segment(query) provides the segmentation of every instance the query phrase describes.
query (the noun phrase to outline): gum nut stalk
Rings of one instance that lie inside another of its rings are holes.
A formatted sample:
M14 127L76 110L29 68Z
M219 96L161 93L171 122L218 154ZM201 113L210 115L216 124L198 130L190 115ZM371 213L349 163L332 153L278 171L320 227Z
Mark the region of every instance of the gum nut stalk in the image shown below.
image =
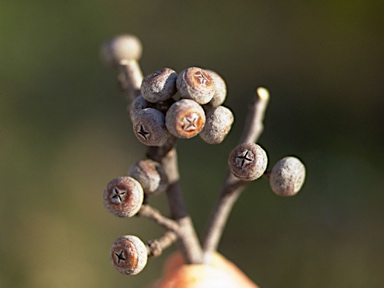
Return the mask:
M144 96L138 95L131 104L129 108L130 117L132 122L134 122L134 119L138 113L139 112L144 109L149 107L151 105L142 97Z
M145 145L150 146L162 146L169 139L170 135L168 131L165 126L165 118L164 114L157 110L153 108L145 108L137 113L133 120L133 129L136 136L139 141Z
M135 163L130 169L128 173L131 177L135 178L142 186L144 190L144 193L149 194L158 194L166 191L168 184L168 178L163 168L160 163L154 161L149 159L144 159L146 160L141 160Z
M102 45L101 50L101 57L105 65L109 66L116 67L120 64L122 60L139 60L141 56L142 52L142 46L140 40L135 36L128 34L123 35L119 35L107 41Z
M209 110L206 115L206 122L202 130L199 135L206 143L213 144L217 144L221 143L229 132L233 123L234 119L233 114L230 109L223 106L219 106Z
M270 185L271 188L274 193L280 196L292 196L297 194L300 190L305 180L306 170L304 165L297 157L288 156L278 161L274 166L269 177Z
M228 161L229 167L232 173L238 178L242 180L251 181L255 180L262 176L266 169L268 161L267 155L263 148L258 145L254 143L242 143L235 147L230 154Z
M141 86L141 91L142 95L148 102L155 103L167 100L173 96L177 92L176 87L176 80L178 76L176 72L168 67L163 69L155 72L144 77Z
M223 104L226 98L227 93L227 89L226 84L224 80L217 72L210 70L206 70L212 78L214 82L215 86L215 92L211 100L208 104L209 104L214 107L217 107Z
M145 267L147 263L148 258L146 245L138 237L131 235L127 235L119 238L113 243L110 252L110 257L113 265L120 273L128 275L135 275L142 271Z
M176 137L181 138L190 138L195 136L201 131L204 126L206 119L204 110L199 104L192 100L188 99L182 99L172 104L167 112L165 119L166 126L169 132Z
M141 185L138 181L131 177L119 177L110 181L107 186L104 192L103 198L106 209L113 214L119 217L131 217L135 215L139 210L143 202L144 196L143 189Z
M207 103L211 100L215 93L215 86L213 78L211 77L209 73L202 69L197 67L191 67L182 71L179 75L176 82L177 88L181 98L187 99L191 99L202 105Z

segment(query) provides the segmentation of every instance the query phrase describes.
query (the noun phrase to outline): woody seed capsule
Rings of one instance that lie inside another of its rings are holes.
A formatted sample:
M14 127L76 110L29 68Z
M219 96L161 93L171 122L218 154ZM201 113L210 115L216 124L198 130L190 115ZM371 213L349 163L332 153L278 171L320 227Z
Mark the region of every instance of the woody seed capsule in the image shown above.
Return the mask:
M149 103L143 98L144 97L140 95L136 97L129 108L130 117L132 122L134 122L134 119L137 114L142 110L149 107L150 103Z
M166 114L165 120L166 126L169 132L176 137L181 138L190 138L196 136L201 130L204 126L206 119L204 110L199 104L192 100L186 99L181 99L170 106Z
M242 180L252 181L255 180L263 175L266 169L268 160L266 153L260 146L254 143L244 143L235 147L230 154L228 161L229 167L232 173L238 178Z
M140 40L136 37L132 35L127 34L125 35L120 35L115 37L110 40L105 42L102 46L101 51L101 57L107 66L118 66L122 60L138 60L141 56L142 50L142 46Z
M105 207L113 214L120 217L131 217L135 215L139 210L142 204L144 196L143 188L139 182L133 178L129 177L118 177L109 182L104 192L103 198Z
M168 131L165 126L165 118L164 114L157 110L153 108L144 108L136 114L133 118L133 129L136 136L140 142L148 146L161 146L167 141L170 136Z
M143 270L147 263L147 249L145 244L138 237L131 235L127 235L119 238L113 243L110 251L110 257L113 265L120 273L128 275L135 275Z
M226 84L224 80L219 74L214 71L210 70L206 70L212 78L214 82L215 88L215 92L212 98L208 104L214 107L215 107L219 106L223 104L226 98L227 93L227 89Z
M180 73L177 79L176 86L177 84L177 89L180 94L181 98L187 99L191 99L195 101L200 104L205 104L209 102L212 98L215 93L215 86L213 78L211 77L209 73L202 69L197 67L192 67L184 70Z
M297 194L301 188L305 180L306 169L303 163L298 159L294 157L289 156L282 159L277 162L274 166L269 177L270 184L272 191L276 194L280 196L292 196Z
M199 135L206 143L213 144L217 144L221 143L229 132L233 123L234 119L233 115L230 109L223 106L219 106L209 110L206 115L206 122L202 130Z
M176 85L177 73L173 70L169 68L165 68L155 72L146 76L143 80L141 86L141 91L142 95L148 102L155 103L167 100L173 96L176 92Z
M144 193L149 194L158 194L166 191L168 184L168 178L163 168L160 163L154 161L149 159L144 159L146 160L141 160L134 164L130 169L128 173L131 177L135 178L142 186L144 190Z

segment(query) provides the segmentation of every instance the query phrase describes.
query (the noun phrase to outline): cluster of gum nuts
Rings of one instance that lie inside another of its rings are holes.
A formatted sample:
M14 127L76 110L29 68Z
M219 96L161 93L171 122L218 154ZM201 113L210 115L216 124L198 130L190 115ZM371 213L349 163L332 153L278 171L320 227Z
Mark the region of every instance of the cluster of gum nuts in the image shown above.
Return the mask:
M220 75L213 71L195 67L190 67L178 73L168 67L145 76L141 83L140 90L141 94L134 99L129 110L134 132L138 140L146 146L164 146L172 137L188 139L198 135L205 142L209 144L218 144L222 142L229 132L234 120L233 112L223 105L227 92L225 82ZM296 194L302 187L305 177L305 168L301 161L295 157L286 157L277 162L270 171L266 171L268 162L267 154L262 147L254 143L242 143L233 149L228 158L229 169L236 178L245 181L253 181L265 175L269 178L271 188L279 196L291 196ZM166 192L168 187L168 177L161 164L150 159L143 159L134 164L129 170L128 175L116 178L110 181L104 191L104 204L108 211L119 217L131 217L137 215L146 197ZM140 238L132 235L127 235L119 238L113 243L110 253L111 260L115 268L123 274L134 275L140 272L146 265L149 252L148 244L144 243ZM132 57L132 51L136 49L130 36L117 38L105 43L102 49L102 55L105 61L111 64L118 63L126 58Z

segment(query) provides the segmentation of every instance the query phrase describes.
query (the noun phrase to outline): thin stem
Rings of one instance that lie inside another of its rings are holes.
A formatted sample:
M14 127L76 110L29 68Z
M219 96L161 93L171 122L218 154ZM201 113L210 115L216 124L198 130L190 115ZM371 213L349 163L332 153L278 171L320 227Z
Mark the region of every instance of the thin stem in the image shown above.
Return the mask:
M151 240L147 241L147 248L148 256L151 257L156 257L162 254L163 251L170 246L176 241L178 237L176 233L172 231L166 231L163 236L162 235L159 239Z
M232 173L228 172L218 198L214 206L206 227L206 231L203 240L204 259L206 259L209 254L217 250L224 228L230 213L236 201L245 187L250 182L237 179ZM249 106L247 118L240 143L256 143L263 130L263 121L265 112L269 99L269 92L264 88L258 88L256 92L256 97L253 98Z
M186 263L191 264L198 264L202 262L202 250L191 219L188 214L184 199L179 182L179 174L178 170L176 149L172 148L164 157L161 162L169 178L169 187L166 193L171 214L171 217L179 224L178 235L179 237L178 242L180 249L185 259Z
M123 60L120 62L119 69L118 80L122 92L128 99L131 103L140 93L140 88L143 77L142 71L139 64L136 60Z
M152 220L158 224L166 229L177 233L179 229L179 226L177 222L164 216L160 212L149 205L145 204L141 206L139 212L138 210L137 216L140 216L145 217Z

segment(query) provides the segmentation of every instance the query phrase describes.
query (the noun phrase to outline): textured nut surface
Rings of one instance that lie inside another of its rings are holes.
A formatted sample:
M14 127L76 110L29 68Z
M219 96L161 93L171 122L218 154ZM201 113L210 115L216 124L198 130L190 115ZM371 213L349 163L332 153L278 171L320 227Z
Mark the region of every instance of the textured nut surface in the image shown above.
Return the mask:
M297 157L288 156L278 161L274 166L271 172L269 180L272 191L276 194L280 196L292 196L297 194L300 190L303 185L305 180L306 170L304 165Z
M167 100L173 96L176 92L176 80L178 76L176 72L168 67L163 69L155 72L144 77L141 86L141 91L142 95L148 102L155 103Z
M130 169L128 175L136 179L142 186L144 190L144 193L149 194L158 194L166 191L168 184L168 178L163 168L160 163L154 161L149 159L144 159L146 160L141 160L134 164Z
M202 130L199 135L206 143L213 144L218 144L222 142L225 138L229 132L233 123L234 119L233 114L230 109L223 106L219 106L209 110L206 115L206 122Z
M199 104L192 100L186 99L182 99L172 104L167 112L165 122L166 126L170 133L176 137L181 138L190 138L196 136L201 130L204 126L206 119L204 110Z
M130 235L119 237L113 244L110 251L110 255L113 266L121 273L129 275L135 275L143 270L147 263L147 250L145 244L138 237Z
M105 64L109 66L118 66L122 60L138 60L141 56L142 50L142 46L140 41L137 37L132 35L127 34L125 35L120 35L113 38L103 44L101 48L101 57Z
M209 73L202 69L197 67L191 67L182 71L179 75L176 82L177 86L177 90L179 91L181 98L190 99L195 101L200 104L205 104L209 102L212 98L215 93L215 86L213 78L211 77Z
M240 179L250 181L255 180L263 175L265 171L267 166L268 160L266 153L260 146L254 143L242 143L234 148L230 154L228 161L229 166L231 171L234 175Z
M164 114L157 110L153 108L144 108L137 113L133 118L133 129L136 136L140 142L148 146L161 146L169 139L170 135L165 125L165 118Z
M135 215L139 210L143 202L144 194L143 189L141 185L138 181L131 177L119 177L110 181L107 186L104 192L103 198L105 207L113 214L120 217L131 217Z
M144 99L142 95L138 95L140 96L136 97L129 108L130 117L132 122L134 122L134 119L137 114L142 110L149 107L150 104Z
M215 92L212 98L208 104L209 104L214 107L215 107L219 106L223 104L226 98L227 93L227 89L226 84L224 80L217 72L210 70L206 70L212 78L214 82L215 88Z

